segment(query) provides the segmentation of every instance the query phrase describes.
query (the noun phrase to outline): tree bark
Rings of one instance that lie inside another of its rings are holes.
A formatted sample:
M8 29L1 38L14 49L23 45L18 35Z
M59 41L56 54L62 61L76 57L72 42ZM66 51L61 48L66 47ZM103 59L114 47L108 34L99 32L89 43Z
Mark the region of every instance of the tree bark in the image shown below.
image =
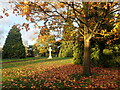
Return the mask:
M84 54L83 67L83 75L91 75L90 64L90 54L89 50L90 46L90 36L86 36L88 37L84 36Z

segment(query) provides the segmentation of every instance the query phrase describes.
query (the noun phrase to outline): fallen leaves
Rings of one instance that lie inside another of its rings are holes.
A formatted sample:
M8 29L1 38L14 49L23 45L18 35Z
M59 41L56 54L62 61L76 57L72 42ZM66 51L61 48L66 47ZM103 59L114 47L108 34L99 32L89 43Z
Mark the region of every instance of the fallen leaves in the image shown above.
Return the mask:
M0 15L0 19L2 19L4 17Z
M7 13L4 14L8 17L10 15Z
M1 77L6 78L4 77L8 78L4 80L4 79L2 88L16 88L14 87L21 88L34 88L32 89L39 88L50 88L54 89L58 88L100 88L104 89L109 88L117 88L120 86L116 83L120 82L118 80L118 70L116 70L108 68L101 68L97 67L91 68L91 69L94 74L91 76L87 77L81 76L81 75L83 68L82 66L78 65L73 65L72 63L68 63L64 64L62 63L66 61L64 60L63 62L51 61L53 62L46 62L34 64L30 64L22 67L18 69L19 68L13 68L10 70L9 68L5 69L3 69L3 76ZM45 64L46 63L48 64Z

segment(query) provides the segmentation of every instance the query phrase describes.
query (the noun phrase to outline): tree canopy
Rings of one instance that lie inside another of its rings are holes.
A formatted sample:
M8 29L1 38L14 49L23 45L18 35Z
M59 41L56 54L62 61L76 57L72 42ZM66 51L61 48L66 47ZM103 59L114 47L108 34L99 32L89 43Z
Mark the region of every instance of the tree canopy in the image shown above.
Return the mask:
M90 67L89 57L90 58L89 50L91 39L96 38L100 39L102 38L104 39L109 36L115 34L114 32L112 32L112 31L117 20L116 20L119 16L118 11L120 11L119 3L117 2L58 2L48 2L30 1L26 1L24 2L15 2L15 7L13 13L18 14L16 15L21 15L26 17L26 20L31 21L29 22L36 24L34 25L40 29L40 31L41 35L43 31L46 32L49 30L61 32L61 31L63 27L70 19L73 24L74 29L73 27L75 33L78 32L78 34L76 34L77 40L80 39L78 40L82 39L84 42L84 72L82 73L87 74L91 74ZM23 23L23 26L27 29L25 30L29 30L29 24L25 23ZM44 26L41 26L37 23L40 21L44 21ZM5 13L6 16L9 16L7 15L9 14ZM119 34L117 34L119 38Z

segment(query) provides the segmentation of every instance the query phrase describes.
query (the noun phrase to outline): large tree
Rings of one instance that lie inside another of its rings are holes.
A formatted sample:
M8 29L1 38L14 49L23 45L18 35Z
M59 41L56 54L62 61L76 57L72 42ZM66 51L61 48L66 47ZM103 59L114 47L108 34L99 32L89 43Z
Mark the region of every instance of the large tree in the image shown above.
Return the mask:
M5 58L25 58L26 56L25 52L25 48L22 42L21 33L20 34L20 29L16 27L18 26L14 25L12 28L12 30L11 28L6 39L5 43L3 47L2 57Z
M83 74L91 74L90 67L90 54L89 50L90 46L90 42L92 38L96 38L100 36L101 36L100 38L105 37L112 34L115 34L110 32L112 28L107 27L105 26L109 24L109 25L114 23L115 21L114 16L115 12L119 11L119 3L115 2L43 2L35 1L33 2L28 1L24 2L15 2L16 6L14 10L14 14L17 10L17 13L23 15L21 16L26 16L26 19L31 22L36 24L34 25L37 26L41 29L45 28L46 27L54 31L59 31L61 27L62 29L64 25L65 22L66 24L67 20L69 20L68 18L72 19L72 20L74 24L74 28L75 32L79 32L80 33L76 36L77 38L78 39L83 39L84 43L84 67ZM44 26L42 27L39 26L38 22L40 21L43 20L44 22ZM28 31L28 24L23 24L26 28ZM70 12L72 13L69 13Z

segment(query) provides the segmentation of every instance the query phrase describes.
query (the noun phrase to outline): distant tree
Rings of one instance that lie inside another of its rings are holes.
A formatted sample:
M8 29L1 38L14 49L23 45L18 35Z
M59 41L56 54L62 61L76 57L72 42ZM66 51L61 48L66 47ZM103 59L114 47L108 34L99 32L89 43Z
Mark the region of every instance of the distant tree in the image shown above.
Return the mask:
M58 42L57 40L55 44L53 44L52 49L54 50L53 54L58 57L60 50L61 40L58 40Z
M25 48L22 42L21 33L20 34L20 29L18 29L16 25L13 25L12 29L9 31L7 38L3 47L3 51L2 56L4 58L25 58L26 57Z
M54 35L46 34L47 35L42 34L44 35L39 35L37 41L34 45L34 48L35 46L37 51L38 49L40 55L41 53L41 56L45 56L44 57L48 56L48 50L49 46L53 46L51 47L55 46L52 44L55 44L56 40L55 42L55 38ZM54 51L55 50L51 51L54 52Z
M73 49L74 45L73 41L64 41L60 42L62 43L60 48L59 57L73 57Z
M34 57L34 49L32 45L29 45L28 50L28 55L26 56L30 57Z
M75 37L76 37L74 31L75 33L73 22L70 18L68 18L63 28L62 38L60 50L59 55L59 57L73 57L73 49L74 43L75 39L74 41ZM69 15L71 13L70 11ZM74 35L74 36L73 37L73 35Z

